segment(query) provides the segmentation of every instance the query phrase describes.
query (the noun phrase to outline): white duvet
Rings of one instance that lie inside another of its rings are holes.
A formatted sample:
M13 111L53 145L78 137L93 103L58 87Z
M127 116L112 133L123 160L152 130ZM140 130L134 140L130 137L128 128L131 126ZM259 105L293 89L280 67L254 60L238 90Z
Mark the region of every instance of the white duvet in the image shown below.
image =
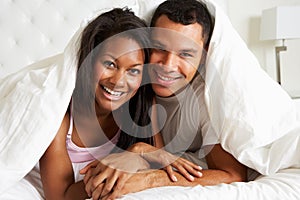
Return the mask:
M260 67L257 61L233 28L225 14L211 1L206 2L215 18L215 26L208 54L206 76L205 102L214 128L220 135L220 141L224 149L232 154L242 163L264 175L249 183L220 184L216 186L202 187L168 187L156 188L133 194L126 195L123 199L262 199L299 199L300 193L300 128L293 102L277 83L270 79ZM30 182L22 179L38 161L41 156L54 137L66 110L75 84L76 66L74 62L74 39L79 35L75 35L73 39L63 53L35 64L0 81L0 199L37 199L41 198ZM134 9L140 16L147 16L145 10L156 7L162 0L149 1L140 0Z

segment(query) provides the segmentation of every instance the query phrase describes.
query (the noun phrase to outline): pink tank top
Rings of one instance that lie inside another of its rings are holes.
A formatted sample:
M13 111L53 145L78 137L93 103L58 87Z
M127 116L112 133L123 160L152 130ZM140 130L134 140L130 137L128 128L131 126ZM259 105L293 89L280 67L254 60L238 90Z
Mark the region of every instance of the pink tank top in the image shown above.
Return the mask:
M101 159L109 154L111 151L115 146L118 141L120 133L120 129L118 132L111 140L102 145L95 147L87 148L79 147L75 144L72 142L71 137L73 129L73 119L71 115L70 120L70 127L68 131L66 142L68 153L72 163L84 163L92 161L96 159Z

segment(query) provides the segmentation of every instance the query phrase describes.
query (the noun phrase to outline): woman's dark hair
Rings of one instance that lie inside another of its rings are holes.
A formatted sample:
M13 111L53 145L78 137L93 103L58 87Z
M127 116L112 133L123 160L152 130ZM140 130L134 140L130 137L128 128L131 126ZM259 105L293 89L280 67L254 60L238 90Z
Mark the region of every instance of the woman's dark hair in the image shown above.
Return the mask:
M77 54L78 60L78 69L75 88L73 94L73 105L74 111L87 115L94 113L95 115L95 84L93 83L95 79L94 74L94 65L99 52L103 46L104 41L113 36L119 35L136 41L144 52L145 60L144 64L149 62L149 47L150 45L149 32L145 21L134 15L132 11L127 8L115 8L98 16L86 26L82 33L80 43L80 47ZM147 85L143 86L142 85L133 98L129 101L129 111L135 123L141 126L144 126L150 123L150 119L148 115L147 116L148 110L152 104L152 99L145 99L145 92L151 93L151 87ZM139 139L122 131L117 146L124 149L139 140ZM144 133L139 133L141 135L142 141L153 144L153 137L147 137L142 135ZM148 77L147 70L143 70L143 79ZM150 135L146 131L144 134ZM133 134L137 136L139 134Z
M201 25L203 29L203 33L202 37L204 38L204 47L207 48L209 43L213 28L213 23L212 18L205 4L202 3L196 0L167 0L159 5L153 15L150 26L154 28L156 22L161 15L165 15L171 20L176 23L180 23L186 25L197 23Z
M114 150L118 152L125 150L133 144L139 142L144 142L149 144L154 145L153 135L150 116L148 114L151 107L153 103L153 99L155 94L150 84L146 84L141 86L135 96L131 98L129 102L125 103L123 107L129 108L129 113L134 123L134 124L130 123L131 120L129 120L129 123L123 123L124 127L122 129L117 146L118 148ZM126 119L127 115L125 111L125 116L120 119L122 120ZM129 133L124 131L129 130ZM150 83L149 81L146 83Z

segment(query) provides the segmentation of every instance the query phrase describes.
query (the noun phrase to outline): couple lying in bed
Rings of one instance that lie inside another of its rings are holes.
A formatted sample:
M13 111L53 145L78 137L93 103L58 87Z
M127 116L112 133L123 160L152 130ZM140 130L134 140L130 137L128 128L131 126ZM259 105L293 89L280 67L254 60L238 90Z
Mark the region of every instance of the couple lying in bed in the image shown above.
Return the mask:
M194 0L186 2L179 1L167 1L159 6L154 15L150 27L158 27L149 30L144 22L127 9L114 9L99 16L89 23L82 32L78 57L78 68L76 84L68 110L54 139L40 160L39 166L45 199L84 199L90 197L97 199L115 198L126 193L133 192L152 187L168 185L208 185L246 180L246 168L223 150L219 144L213 144L213 140L203 146L213 146L202 153L201 146L203 145L202 136L202 131L213 131L209 121L203 101L204 83L199 71L205 60L205 56L213 26L212 18L204 4ZM202 170L203 162L205 156L209 170ZM163 110L153 104L163 105ZM150 172L150 168L161 168ZM78 177L79 172L83 175ZM142 181L136 182L137 178Z
M206 53L214 25L212 18L205 5L195 0L170 0L159 5L152 18L150 29L146 27L146 24L127 9L115 9L102 14L89 23L81 34L80 45L77 56L77 71L76 84L68 110L55 137L41 158L38 166L43 186L44 198L49 199L84 199L90 197L94 199L113 199L127 193L139 191L153 187L176 185L190 186L195 185L212 185L246 180L247 168L221 146L220 135L213 125L204 101Z
M204 81L199 72L203 66L213 26L212 19L205 5L195 0L184 1L165 1L157 9L152 18L151 27L156 27L149 30L144 22L127 9L114 9L99 16L89 23L82 32L78 57L78 68L76 85L69 108L54 139L40 160L39 164L45 199L82 199L90 197L94 199L112 199L127 193L164 185L208 185L246 180L246 167L241 164L232 156L224 151L219 144L210 124L203 101ZM210 132L210 142L203 144L202 131ZM202 170L204 157L209 169ZM79 172L84 175L83 181L81 176L74 179ZM161 169L148 171L156 167ZM164 108L154 106L156 103ZM201 150L202 145L207 148Z

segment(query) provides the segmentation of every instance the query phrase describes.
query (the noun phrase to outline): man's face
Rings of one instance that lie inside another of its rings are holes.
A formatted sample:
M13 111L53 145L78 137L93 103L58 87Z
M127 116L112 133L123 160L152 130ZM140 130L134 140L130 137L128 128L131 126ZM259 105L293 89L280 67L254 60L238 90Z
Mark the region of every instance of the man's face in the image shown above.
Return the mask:
M153 48L150 59L151 67L149 67L149 72L151 79L154 92L158 95L163 97L167 97L172 95L176 92L185 87L193 78L199 66L202 55L203 47L202 26L198 23L187 25L183 25L172 21L165 15L161 15L158 19L152 31L151 36L153 44Z

